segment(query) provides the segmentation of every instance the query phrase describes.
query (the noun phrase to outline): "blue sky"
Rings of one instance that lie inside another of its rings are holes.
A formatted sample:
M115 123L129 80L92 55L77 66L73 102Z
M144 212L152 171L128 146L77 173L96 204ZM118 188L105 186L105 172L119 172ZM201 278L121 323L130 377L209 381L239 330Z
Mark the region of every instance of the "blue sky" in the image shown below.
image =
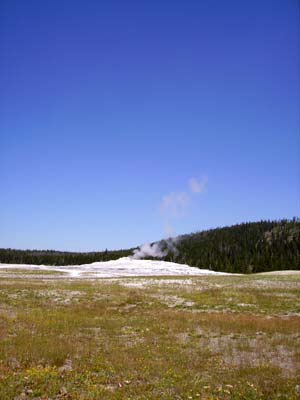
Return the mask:
M162 238L166 233L166 225L177 234L248 221L300 216L299 106L299 2L295 0L255 0L243 2L237 0L169 1L78 1L54 0L50 2L1 0L0 40L1 61L0 70L0 247L53 249L82 251L123 248ZM202 185L200 191L191 191L188 184L192 177ZM171 209L166 209L166 199L171 201Z

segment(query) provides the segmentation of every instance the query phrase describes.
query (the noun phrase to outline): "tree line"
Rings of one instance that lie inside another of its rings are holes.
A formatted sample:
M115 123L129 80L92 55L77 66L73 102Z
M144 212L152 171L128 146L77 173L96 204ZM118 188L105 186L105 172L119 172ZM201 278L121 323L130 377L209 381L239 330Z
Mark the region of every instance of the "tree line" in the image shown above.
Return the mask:
M213 229L180 236L177 241L177 252L170 252L162 259L166 261L172 261L186 264L200 268L210 269L218 271L237 273L251 273L277 270L300 269L300 218L294 218L291 220L285 219L277 221L265 221L244 223L232 226ZM0 263L27 264L62 265L74 265L113 260L132 255L134 249L124 249L112 251L92 252L68 252L49 250L18 250L1 248L0 253ZM161 247L168 248L164 241L160 241Z
M0 248L0 263L17 264L49 265L57 266L58 265L74 265L87 264L95 262L114 260L122 257L126 257L132 254L133 249L110 251L106 250L101 252L70 252L50 250L17 250L8 248L8 249Z
M292 220L266 221L247 223L204 231L182 236L179 241L177 255L169 253L165 260L170 260L201 268L211 269L217 271L236 273L249 273L262 272L276 270L300 270L300 220L294 217Z

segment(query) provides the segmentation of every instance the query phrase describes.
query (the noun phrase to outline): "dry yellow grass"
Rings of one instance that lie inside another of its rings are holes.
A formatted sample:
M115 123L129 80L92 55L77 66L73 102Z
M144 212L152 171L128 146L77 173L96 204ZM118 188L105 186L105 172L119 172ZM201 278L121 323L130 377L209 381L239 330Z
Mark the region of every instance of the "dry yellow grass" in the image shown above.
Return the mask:
M205 399L242 399L247 400L268 399L296 399L300 397L300 280L298 275L284 276L238 276L171 278L132 278L108 280L68 280L20 278L5 278L0 285L0 399Z

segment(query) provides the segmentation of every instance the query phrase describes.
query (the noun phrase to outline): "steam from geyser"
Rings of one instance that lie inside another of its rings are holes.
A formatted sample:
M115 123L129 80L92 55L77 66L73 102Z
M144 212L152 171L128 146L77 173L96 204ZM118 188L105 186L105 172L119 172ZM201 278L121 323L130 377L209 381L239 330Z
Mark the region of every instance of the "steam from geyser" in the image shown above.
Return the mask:
M149 257L158 258L162 258L166 256L170 253L175 257L178 255L178 251L176 247L176 243L180 242L178 237L175 238L169 238L164 240L160 242L156 242L151 244L149 243L144 244L137 249L135 249L132 258L135 259L141 259Z
M162 198L160 209L164 222L164 228L165 232L169 237L159 242L151 243L147 243L134 250L132 258L135 259L141 259L149 257L158 258L162 258L171 253L175 259L178 254L178 250L176 246L180 241L180 237L172 237L174 230L172 227L172 222L174 219L183 218L192 196L202 193L206 185L208 180L205 175L201 180L193 177L188 180L188 191L172 192Z

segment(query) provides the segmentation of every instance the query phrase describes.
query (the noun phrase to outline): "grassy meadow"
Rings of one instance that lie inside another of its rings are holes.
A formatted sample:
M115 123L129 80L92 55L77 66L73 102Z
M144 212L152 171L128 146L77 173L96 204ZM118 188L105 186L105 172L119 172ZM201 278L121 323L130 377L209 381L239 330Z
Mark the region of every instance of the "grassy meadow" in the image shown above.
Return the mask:
M172 278L131 278L88 280L65 279L49 273L45 275L31 273L26 276L19 271L2 270L0 288L0 399L77 399L148 399L189 400L196 399L215 400L300 399L300 275L213 276Z

